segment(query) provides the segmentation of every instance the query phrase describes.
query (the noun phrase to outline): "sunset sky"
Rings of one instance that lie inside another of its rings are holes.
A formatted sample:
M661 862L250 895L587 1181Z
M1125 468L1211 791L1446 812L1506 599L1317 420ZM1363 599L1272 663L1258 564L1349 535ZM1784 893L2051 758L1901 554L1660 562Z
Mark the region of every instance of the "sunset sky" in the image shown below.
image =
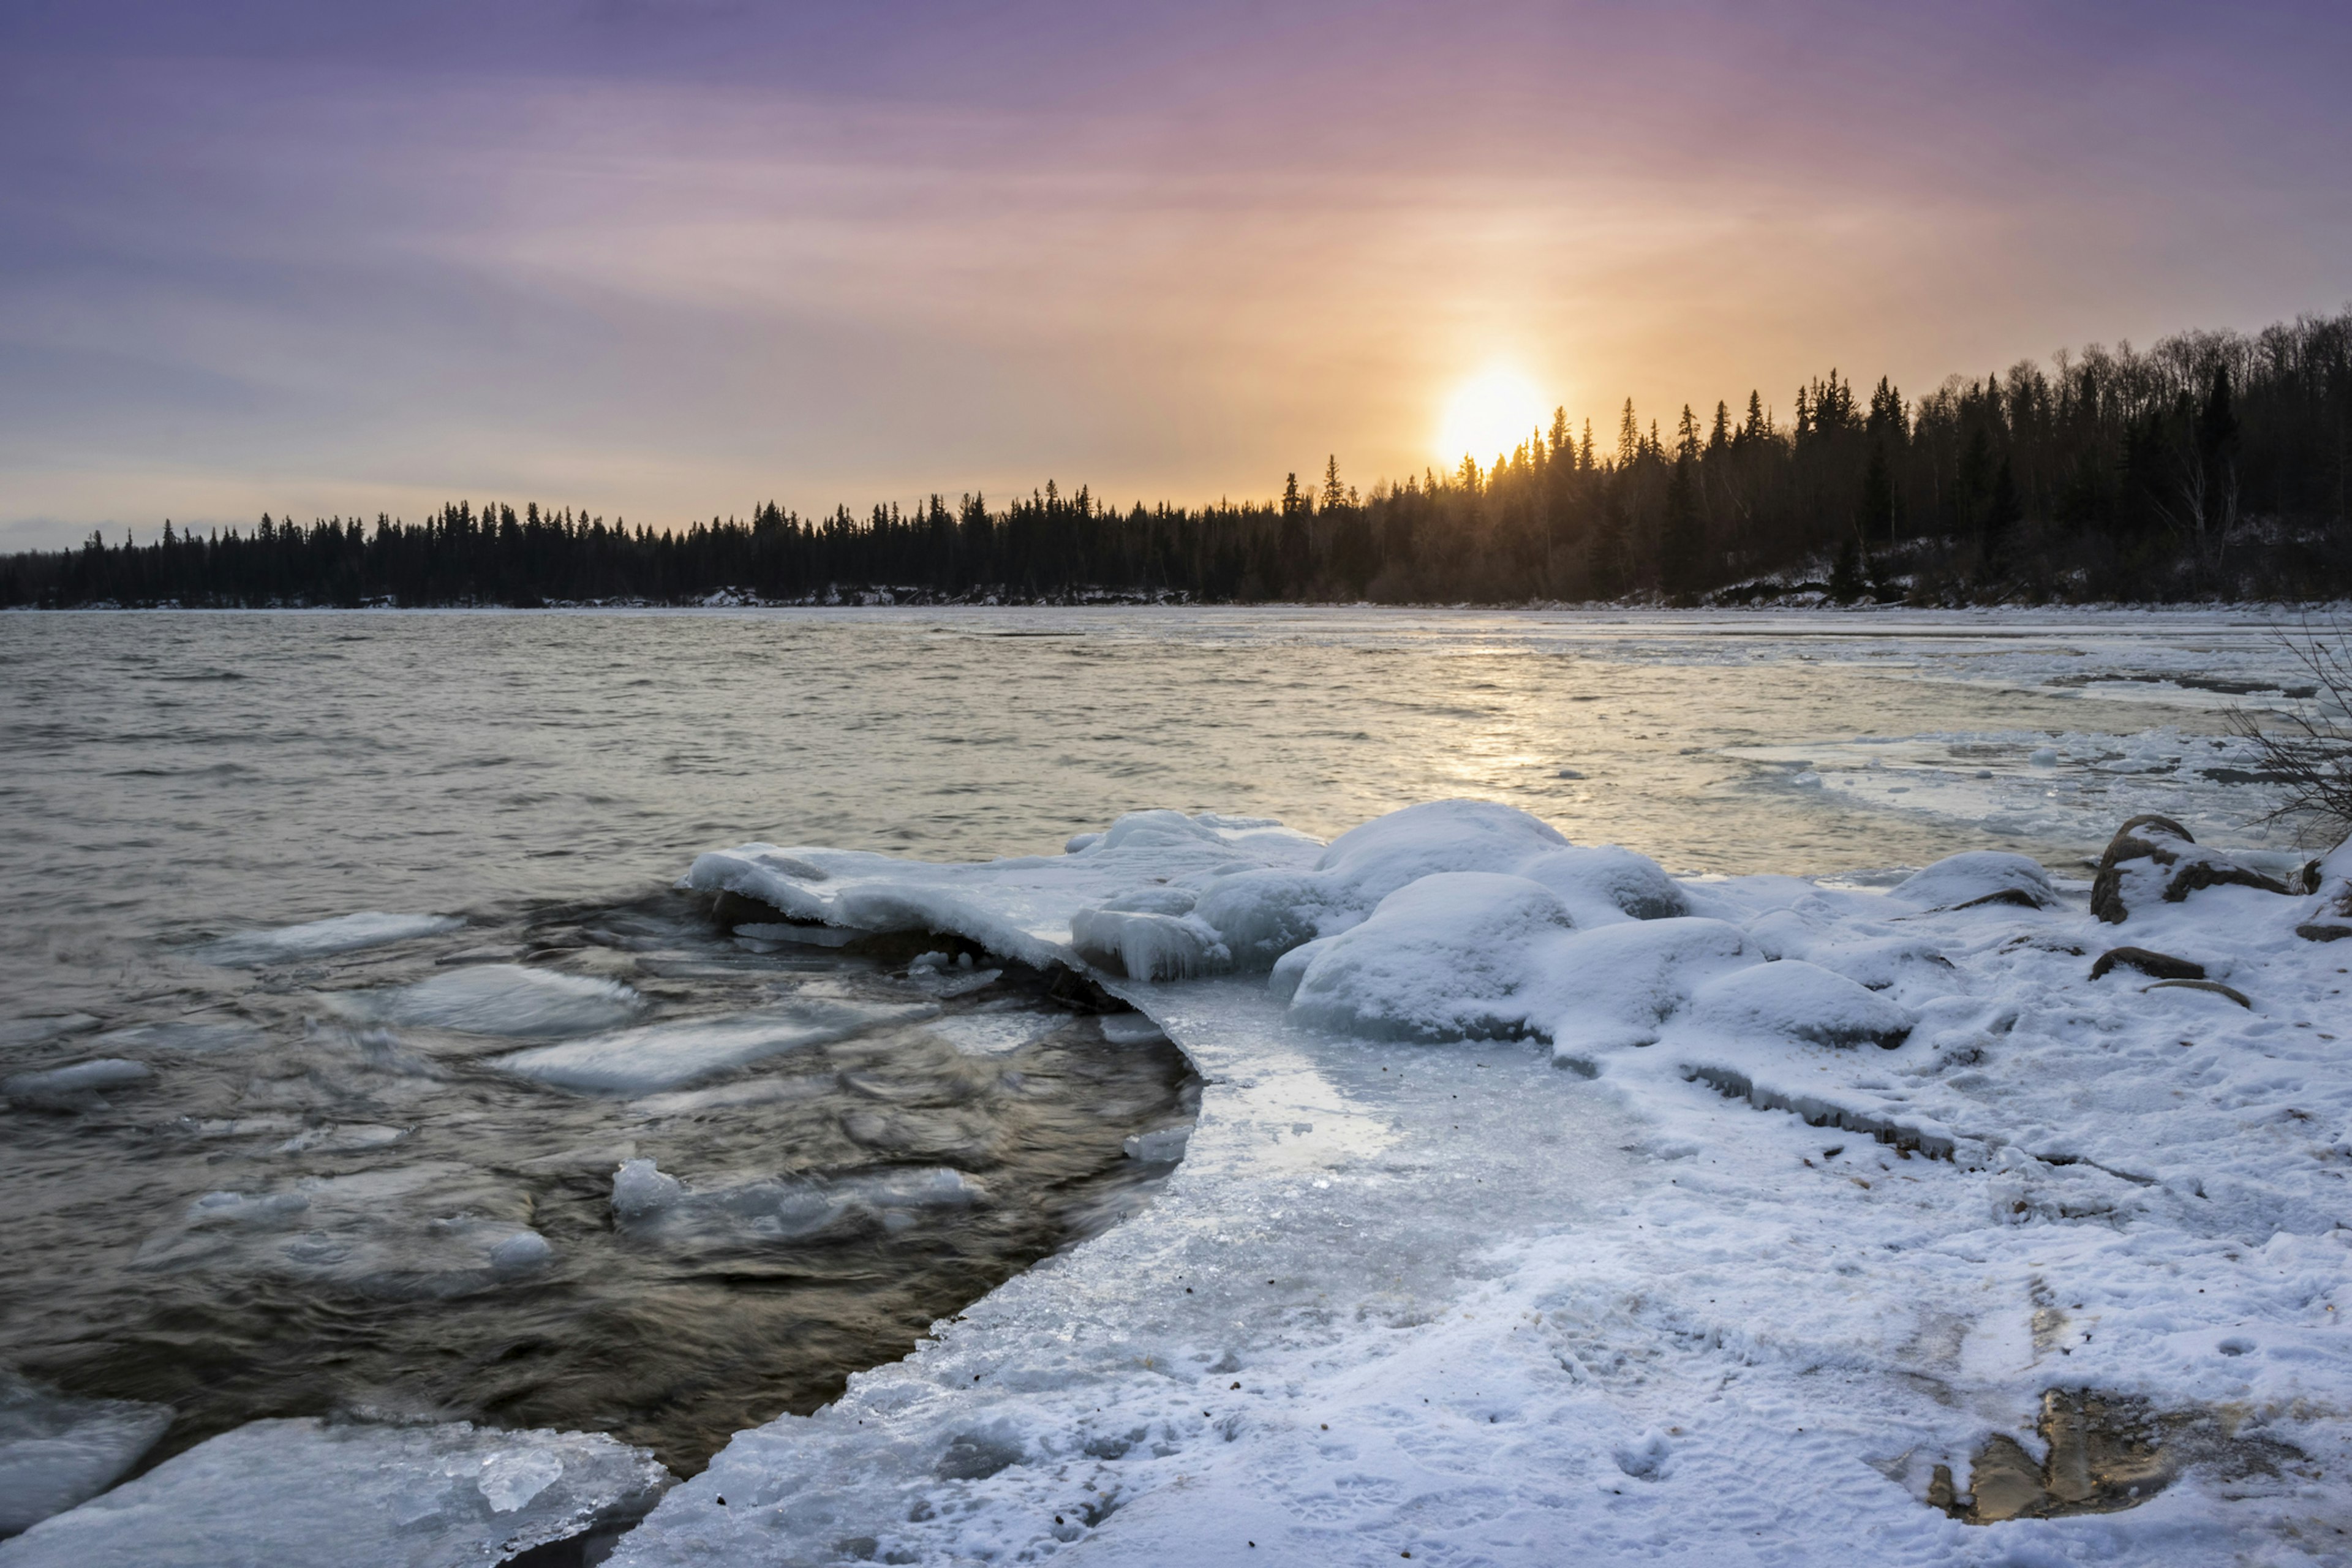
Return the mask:
M0 10L0 547L280 513L418 513L443 499L536 500L667 524L776 501L800 510L1083 482L1114 500L1265 496L1330 455L1360 484L1434 464L1447 399L1474 376L1512 377L1607 432L1627 395L1648 418L1759 388L1784 416L1799 381L1833 366L1914 391L2072 344L2265 321L2352 301L2352 5L1889 5L755 4L746 0L523 0L507 4L14 0Z

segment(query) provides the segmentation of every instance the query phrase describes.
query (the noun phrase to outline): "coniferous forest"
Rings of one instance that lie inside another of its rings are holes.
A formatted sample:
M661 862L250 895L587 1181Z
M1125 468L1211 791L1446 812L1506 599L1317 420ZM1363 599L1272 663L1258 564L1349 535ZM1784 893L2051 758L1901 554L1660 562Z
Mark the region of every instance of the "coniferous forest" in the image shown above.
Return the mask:
M1055 485L1000 506L978 495L808 519L768 502L737 518L656 530L568 507L456 502L420 521L261 518L252 530L182 531L0 558L0 605L349 606L744 602L1051 602L1132 599L1510 604L1627 600L1687 605L1791 602L1952 604L2338 598L2352 589L2352 310L2241 332L2183 332L2143 351L2095 346L1913 395L1882 379L1866 387L1831 370L1777 410L1760 394L1646 418L1630 404L1601 432L1563 414L1498 461L1357 489L1331 463L1265 502L1117 507Z

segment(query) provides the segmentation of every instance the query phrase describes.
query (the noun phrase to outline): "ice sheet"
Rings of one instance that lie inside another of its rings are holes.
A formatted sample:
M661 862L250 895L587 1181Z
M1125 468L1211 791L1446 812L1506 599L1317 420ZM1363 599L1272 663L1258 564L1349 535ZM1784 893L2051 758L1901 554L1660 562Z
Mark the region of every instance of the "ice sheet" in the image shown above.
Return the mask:
M168 1427L173 1415L166 1406L129 1401L72 1398L56 1394L0 1370L0 1538L16 1534L104 1490L145 1453Z
M209 1440L120 1488L0 1545L0 1563L9 1568L221 1568L227 1564L336 1564L340 1568L487 1568L528 1549L642 1513L670 1479L648 1455L598 1434L492 1430L466 1424L391 1426L290 1419L257 1421Z

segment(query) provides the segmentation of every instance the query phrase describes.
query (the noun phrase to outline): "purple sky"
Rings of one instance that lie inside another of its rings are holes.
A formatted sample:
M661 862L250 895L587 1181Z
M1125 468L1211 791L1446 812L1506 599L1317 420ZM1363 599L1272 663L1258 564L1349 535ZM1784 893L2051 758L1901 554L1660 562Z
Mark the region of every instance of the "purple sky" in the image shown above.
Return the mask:
M0 10L0 547L278 513L418 513L441 498L539 500L658 523L749 510L1087 483L1115 500L1265 496L1331 454L1361 484L1429 464L1446 394L1482 369L1507 364L1606 432L1623 396L1658 418L1757 386L1783 412L1799 380L1832 367L1920 389L2072 344L2265 321L2352 301L2352 6L1698 5L762 5L745 0L526 0L507 4L14 0Z

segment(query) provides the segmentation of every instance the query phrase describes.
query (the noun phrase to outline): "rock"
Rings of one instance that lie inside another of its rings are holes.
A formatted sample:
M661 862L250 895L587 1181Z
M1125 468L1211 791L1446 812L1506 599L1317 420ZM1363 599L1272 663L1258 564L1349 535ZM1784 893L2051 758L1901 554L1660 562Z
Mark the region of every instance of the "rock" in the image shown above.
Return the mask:
M2218 982L2199 978L2160 979L2144 989L2149 991L2167 988L2191 989L2211 993L2224 997L2251 1011L2252 1005L2247 996L2234 988Z
M2191 961L2134 946L2125 946L2110 949L2095 961L2089 977L2095 982L2117 967L2129 967L2158 980L2202 980L2206 973L2202 965Z
M2312 861L2304 868L2305 889L2316 896L2295 928L2297 936L2318 942L2333 942L2352 936L2352 839L2327 856Z
M2168 818L2151 814L2134 817L2122 826L2103 855L2093 886L2091 910L2103 921L2120 924L2128 918L2130 903L2158 897L2166 902L2182 902L2192 891L2216 885L2247 886L2284 896L2290 891L2278 881L2220 851L2197 846L2189 830Z

